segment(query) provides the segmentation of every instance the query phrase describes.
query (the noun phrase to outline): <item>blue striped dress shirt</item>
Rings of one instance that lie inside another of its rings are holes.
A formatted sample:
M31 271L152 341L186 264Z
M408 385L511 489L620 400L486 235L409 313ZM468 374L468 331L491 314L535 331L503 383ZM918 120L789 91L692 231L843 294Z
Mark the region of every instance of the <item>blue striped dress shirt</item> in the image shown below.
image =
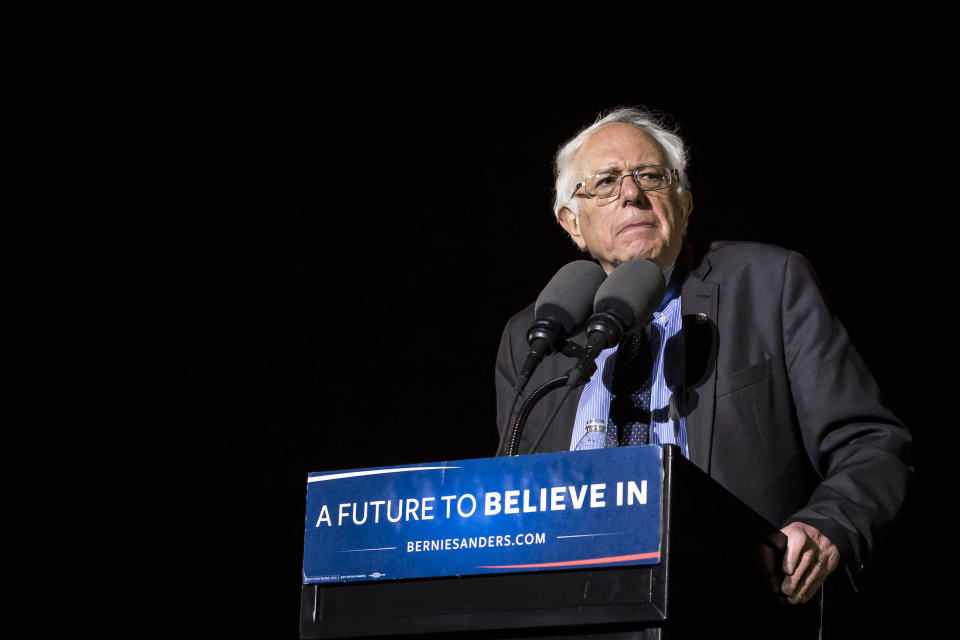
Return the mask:
M680 416L678 425L674 424L669 407L671 394L664 374L665 366L665 348L669 340L681 332L682 326L681 298L678 283L669 288L662 303L647 328L652 346L656 351L651 392L651 407L650 444L674 444L680 447L684 456L689 458L685 418ZM601 351L596 360L597 370L585 386L580 397L570 445L573 451L586 433L585 427L588 420L601 420L606 424L612 395L609 387L612 368L608 371L605 366L609 357L617 351L617 346ZM665 273L668 283L673 270L673 266ZM682 353L682 350L672 350L672 353Z

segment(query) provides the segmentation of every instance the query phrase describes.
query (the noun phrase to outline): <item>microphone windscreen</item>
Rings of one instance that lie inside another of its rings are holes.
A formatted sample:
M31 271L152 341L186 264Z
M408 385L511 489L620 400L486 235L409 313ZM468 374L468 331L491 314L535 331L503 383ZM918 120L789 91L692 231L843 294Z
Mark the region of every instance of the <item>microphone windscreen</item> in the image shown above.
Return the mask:
M553 319L561 323L566 334L571 335L587 321L593 308L594 297L606 277L606 273L597 263L585 260L578 260L565 265L557 272L538 296L535 306L535 320Z
M631 331L636 325L645 323L663 300L666 288L665 278L659 267L650 259L626 261L617 266L606 279L597 291L594 303L594 311L610 313L618 318L623 325L625 333Z

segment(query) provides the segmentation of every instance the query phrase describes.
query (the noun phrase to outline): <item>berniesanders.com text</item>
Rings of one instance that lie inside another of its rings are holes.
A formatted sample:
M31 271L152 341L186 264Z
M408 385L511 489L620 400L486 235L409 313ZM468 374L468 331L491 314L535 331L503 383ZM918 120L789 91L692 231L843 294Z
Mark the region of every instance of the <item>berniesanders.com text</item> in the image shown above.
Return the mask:
M444 538L440 539L408 541L406 548L407 552L442 551L472 549L494 547L504 547L545 544L547 539L544 532L524 533L475 537Z

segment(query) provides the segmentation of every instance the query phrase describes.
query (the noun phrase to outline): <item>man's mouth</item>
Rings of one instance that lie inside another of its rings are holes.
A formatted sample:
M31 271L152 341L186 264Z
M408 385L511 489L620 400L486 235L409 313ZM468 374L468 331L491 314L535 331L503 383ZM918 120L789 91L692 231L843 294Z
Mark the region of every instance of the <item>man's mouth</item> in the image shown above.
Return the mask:
M621 234L632 229L637 229L652 228L656 226L653 222L641 221L633 221L628 223L623 226L617 231L617 235Z

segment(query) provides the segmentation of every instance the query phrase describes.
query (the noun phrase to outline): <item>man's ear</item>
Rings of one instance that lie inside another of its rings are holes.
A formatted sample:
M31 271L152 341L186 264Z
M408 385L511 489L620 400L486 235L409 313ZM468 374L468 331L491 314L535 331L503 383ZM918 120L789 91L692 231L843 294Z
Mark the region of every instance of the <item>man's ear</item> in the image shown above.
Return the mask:
M568 207L562 207L559 213L558 220L561 225L567 232L580 249L583 250L587 247L580 228L579 216Z
M693 197L692 193L689 189L685 189L680 193L682 212L683 210L683 215L681 223L682 236L686 236L689 219L693 209Z

